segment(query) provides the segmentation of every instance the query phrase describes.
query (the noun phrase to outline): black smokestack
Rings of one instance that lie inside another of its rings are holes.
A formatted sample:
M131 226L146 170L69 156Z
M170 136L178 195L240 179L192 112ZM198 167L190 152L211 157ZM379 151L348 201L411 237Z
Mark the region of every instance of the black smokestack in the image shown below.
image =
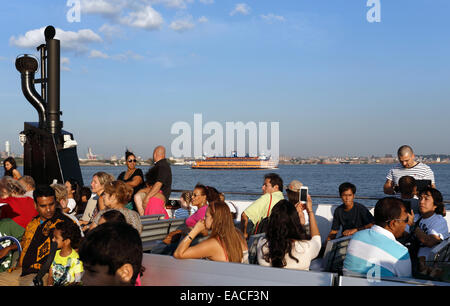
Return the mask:
M60 41L53 38L55 34L55 30L53 26L48 26L45 30L46 45L47 51L47 98L47 129L53 134L59 135L61 133L62 123L60 120L60 53Z

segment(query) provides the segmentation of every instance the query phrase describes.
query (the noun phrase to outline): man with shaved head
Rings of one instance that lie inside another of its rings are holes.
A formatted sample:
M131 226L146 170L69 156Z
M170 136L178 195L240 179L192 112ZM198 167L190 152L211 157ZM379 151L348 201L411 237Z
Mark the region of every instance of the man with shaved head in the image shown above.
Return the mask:
M172 175L170 166L166 159L165 153L166 155L165 147L160 145L155 148L153 152L153 158L154 166L150 169L146 175L146 178L152 178L156 181L153 185L150 191L146 196L143 203L146 203L161 190L165 197L166 203L169 199L171 193Z
M398 158L400 164L394 168L389 171L386 177L386 181L383 188L385 194L396 194L395 187L399 185L399 181L401 177L406 176L410 176L417 180L431 180L431 186L435 189L435 181L434 174L430 167L421 162L416 161L414 153L411 147L407 145L404 145L399 148L397 152Z

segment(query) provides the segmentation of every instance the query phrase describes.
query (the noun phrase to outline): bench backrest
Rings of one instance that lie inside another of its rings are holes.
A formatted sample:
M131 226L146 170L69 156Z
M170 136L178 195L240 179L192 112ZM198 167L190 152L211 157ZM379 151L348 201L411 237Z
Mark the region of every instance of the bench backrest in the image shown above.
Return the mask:
M155 214L151 215L145 215L140 217L141 221L142 222L146 220L160 220L164 218L166 216L163 214Z
M349 243L351 239L351 235L347 237L344 237L328 241L326 247L324 254L322 263L322 267L323 271L330 272L337 272L342 273L343 264L347 252L347 248Z
M175 219L151 220L145 220L142 222L143 228L141 235L142 242L159 240L163 239L171 232L177 229L185 224L185 218Z

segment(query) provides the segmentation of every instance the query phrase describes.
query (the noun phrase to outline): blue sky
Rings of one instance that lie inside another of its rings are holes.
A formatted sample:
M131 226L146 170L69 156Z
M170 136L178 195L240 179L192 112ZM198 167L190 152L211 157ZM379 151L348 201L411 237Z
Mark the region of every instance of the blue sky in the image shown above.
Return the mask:
M97 153L109 158L113 154L121 156L127 146L143 157L150 157L154 147L161 143L168 148L177 136L170 133L171 125L178 121L188 122L193 127L194 113L202 113L203 122L217 121L225 126L225 122L280 122L280 154L300 156L335 155L365 155L394 153L401 144L411 144L418 154L438 153L450 155L450 143L446 135L450 128L450 44L448 11L450 4L449 0L381 0L381 22L368 22L366 15L370 8L365 0L157 0L81 0L81 22L68 22L67 15L69 9L66 0L21 0L2 3L0 14L0 99L4 116L0 123L0 148L4 151L4 142L9 139L13 152L23 152L17 137L25 121L37 121L37 113L21 94L20 77L14 66L15 57L23 53L35 54L42 28L53 24L62 43L61 106L64 129L72 132L79 145L77 154L84 158L89 146Z

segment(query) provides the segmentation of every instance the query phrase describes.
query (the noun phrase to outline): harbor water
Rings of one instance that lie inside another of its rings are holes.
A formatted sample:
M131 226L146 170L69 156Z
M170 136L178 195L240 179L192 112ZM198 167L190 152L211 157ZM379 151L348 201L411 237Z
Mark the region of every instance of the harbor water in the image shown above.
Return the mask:
M387 172L395 165L389 164L347 164L329 165L319 164L317 165L279 165L279 169L261 170L195 170L187 166L171 166L173 179L172 189L179 190L192 190L197 183L213 186L222 192L261 193L264 174L274 172L280 175L285 185L288 185L291 180L296 179L309 187L309 192L312 196L323 195L338 196L338 186L342 183L347 181L356 185L357 189L356 196L380 198L384 196L383 189ZM445 201L450 201L450 164L429 164L435 175L437 189L441 191ZM81 166L84 185L89 186L94 173L101 171L109 172L116 177L122 172L126 170L126 166ZM255 200L256 195L226 194L227 200ZM337 199L322 198L312 201L314 202L337 204L341 201ZM357 200L363 204L375 204L370 200ZM145 172L151 167L147 166L137 166ZM18 167L19 172L23 173L23 167ZM173 192L173 196L178 195Z

